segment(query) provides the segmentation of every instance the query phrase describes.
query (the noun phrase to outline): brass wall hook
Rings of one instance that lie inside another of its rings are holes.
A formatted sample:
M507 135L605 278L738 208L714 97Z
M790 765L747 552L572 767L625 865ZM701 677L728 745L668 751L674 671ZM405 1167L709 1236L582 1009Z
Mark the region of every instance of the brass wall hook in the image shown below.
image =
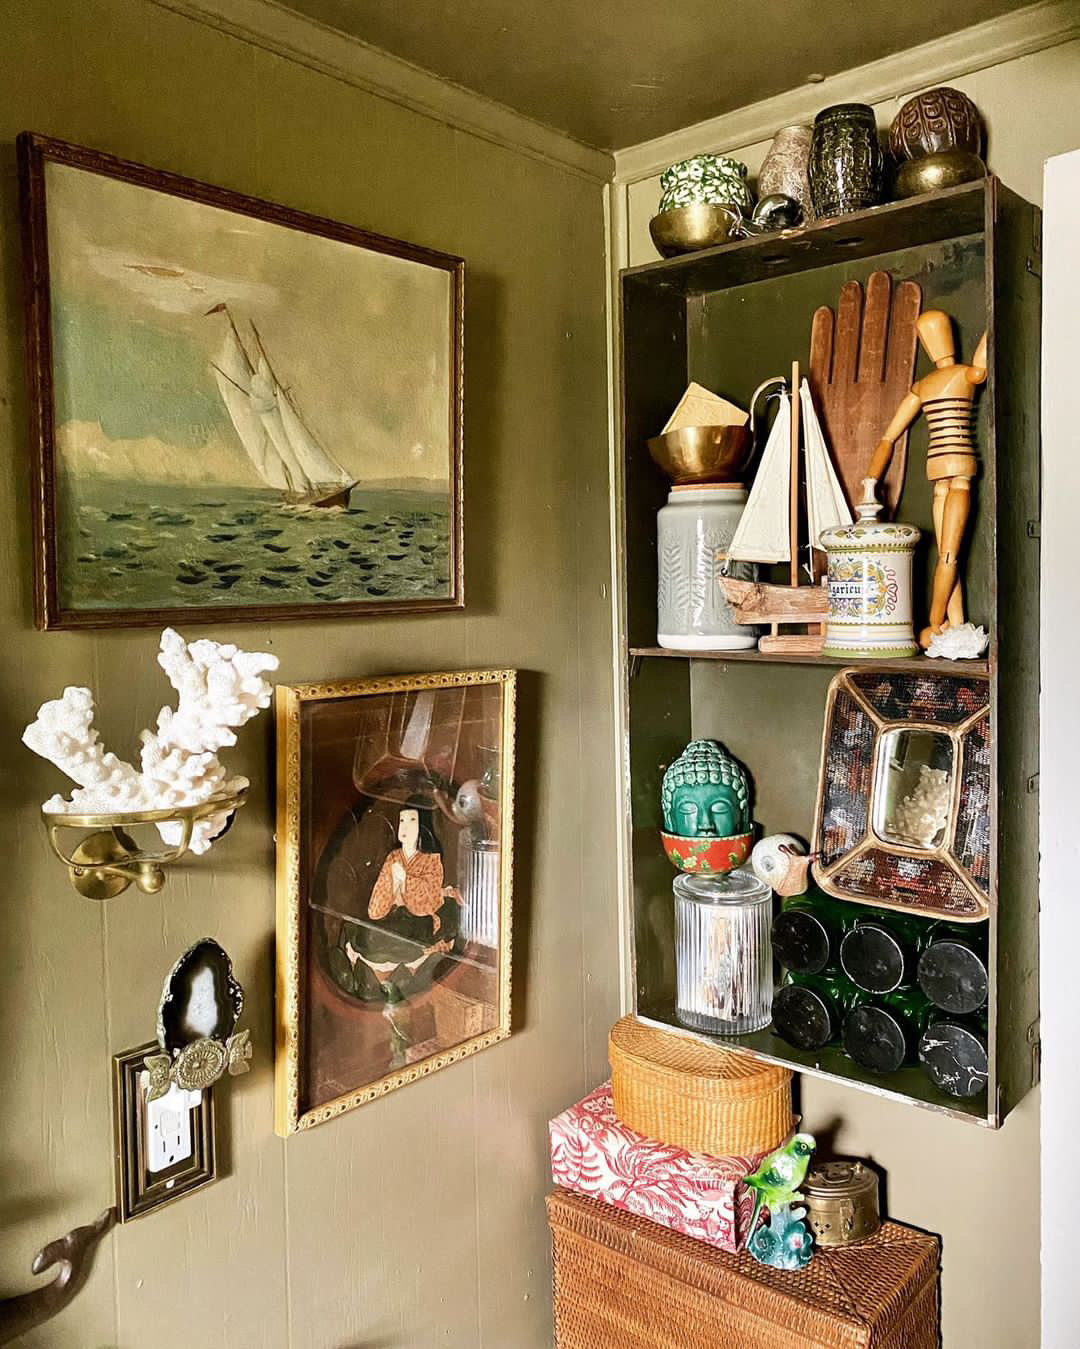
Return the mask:
M228 813L229 819L223 832L230 828L235 813L246 802L247 792L245 788L233 793L216 795L196 804L159 809L108 814L67 814L42 810L42 814L51 848L68 869L69 879L77 892L90 899L105 900L121 894L133 883L145 894L157 894L165 884L166 868L188 853L194 826L206 817ZM127 830L139 824L156 824L179 823L182 829L179 843L158 849L140 848ZM62 830L85 829L94 831L83 836L73 848L67 849L61 843Z

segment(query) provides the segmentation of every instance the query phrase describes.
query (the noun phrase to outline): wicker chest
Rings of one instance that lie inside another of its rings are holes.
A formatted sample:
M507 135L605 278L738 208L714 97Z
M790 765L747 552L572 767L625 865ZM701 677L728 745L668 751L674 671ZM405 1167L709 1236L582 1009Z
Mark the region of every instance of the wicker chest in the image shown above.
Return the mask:
M783 1349L937 1349L939 1342L938 1239L888 1221L873 1237L855 1246L819 1251L805 1271L778 1271L759 1265L744 1254L731 1255L589 1198L558 1189L547 1199L553 1246L556 1349Z

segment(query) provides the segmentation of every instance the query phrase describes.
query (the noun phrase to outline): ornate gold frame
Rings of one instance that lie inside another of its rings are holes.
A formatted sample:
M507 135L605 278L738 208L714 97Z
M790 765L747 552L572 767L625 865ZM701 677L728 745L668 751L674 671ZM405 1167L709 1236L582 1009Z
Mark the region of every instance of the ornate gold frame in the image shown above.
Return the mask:
M275 1035L275 1131L282 1137L315 1126L501 1041L511 1034L511 982L513 821L516 714L516 671L508 669L488 669L276 687L275 705L277 740L277 911ZM497 1027L308 1111L299 1111L301 940L301 706L304 702L480 684L502 684L501 825L499 949L499 1018Z
M981 922L989 915L993 901L973 883L953 853L960 803L961 772L968 732L988 714L986 706L953 725L910 719L887 720L846 677L853 669L845 668L830 683L826 700L813 829L812 851L816 856L821 846L827 768L835 701L841 689L856 701L875 726L873 755L874 763L867 803L867 824L863 836L852 848L826 867L812 862L812 875L819 888L833 897L878 908L942 917L956 923ZM931 732L951 740L956 768L953 777L948 821L942 842L934 848L924 849L887 841L876 834L873 825L878 784L877 766L882 737L886 733L905 730ZM835 881L834 876L859 855L871 849L918 860L933 859L952 871L976 904L977 912L969 915L940 912L928 906L898 903L886 896L867 896L849 891ZM967 677L988 681L988 676L965 671ZM891 668L889 673L907 673Z

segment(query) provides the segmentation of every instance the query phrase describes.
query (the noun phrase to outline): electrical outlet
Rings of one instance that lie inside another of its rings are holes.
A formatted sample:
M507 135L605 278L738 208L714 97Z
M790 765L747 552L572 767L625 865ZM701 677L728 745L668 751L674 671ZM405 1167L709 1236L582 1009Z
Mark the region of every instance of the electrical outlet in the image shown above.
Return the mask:
M173 1083L166 1094L145 1104L145 1165L148 1173L157 1174L191 1157L194 1150L192 1111L201 1103L202 1093L198 1091L185 1091ZM144 1102L150 1075L142 1073L139 1079Z
M149 1075L145 1067L146 1057L162 1052L155 1040L114 1056L114 1103L116 1127L117 1210L121 1223L137 1219L214 1181L217 1177L213 1089L188 1092L173 1085L158 1101L148 1101Z

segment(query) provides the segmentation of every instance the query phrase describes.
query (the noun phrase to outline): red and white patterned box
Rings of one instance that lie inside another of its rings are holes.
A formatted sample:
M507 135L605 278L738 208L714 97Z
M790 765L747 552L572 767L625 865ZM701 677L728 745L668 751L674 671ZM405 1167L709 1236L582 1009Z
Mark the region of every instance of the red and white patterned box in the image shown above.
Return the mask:
M624 1125L614 1113L610 1081L550 1121L549 1125L553 1179L560 1187L599 1199L617 1208L648 1218L664 1226L727 1251L736 1251L744 1241L753 1206L752 1195L741 1178L755 1169L764 1155L718 1158L649 1139Z

